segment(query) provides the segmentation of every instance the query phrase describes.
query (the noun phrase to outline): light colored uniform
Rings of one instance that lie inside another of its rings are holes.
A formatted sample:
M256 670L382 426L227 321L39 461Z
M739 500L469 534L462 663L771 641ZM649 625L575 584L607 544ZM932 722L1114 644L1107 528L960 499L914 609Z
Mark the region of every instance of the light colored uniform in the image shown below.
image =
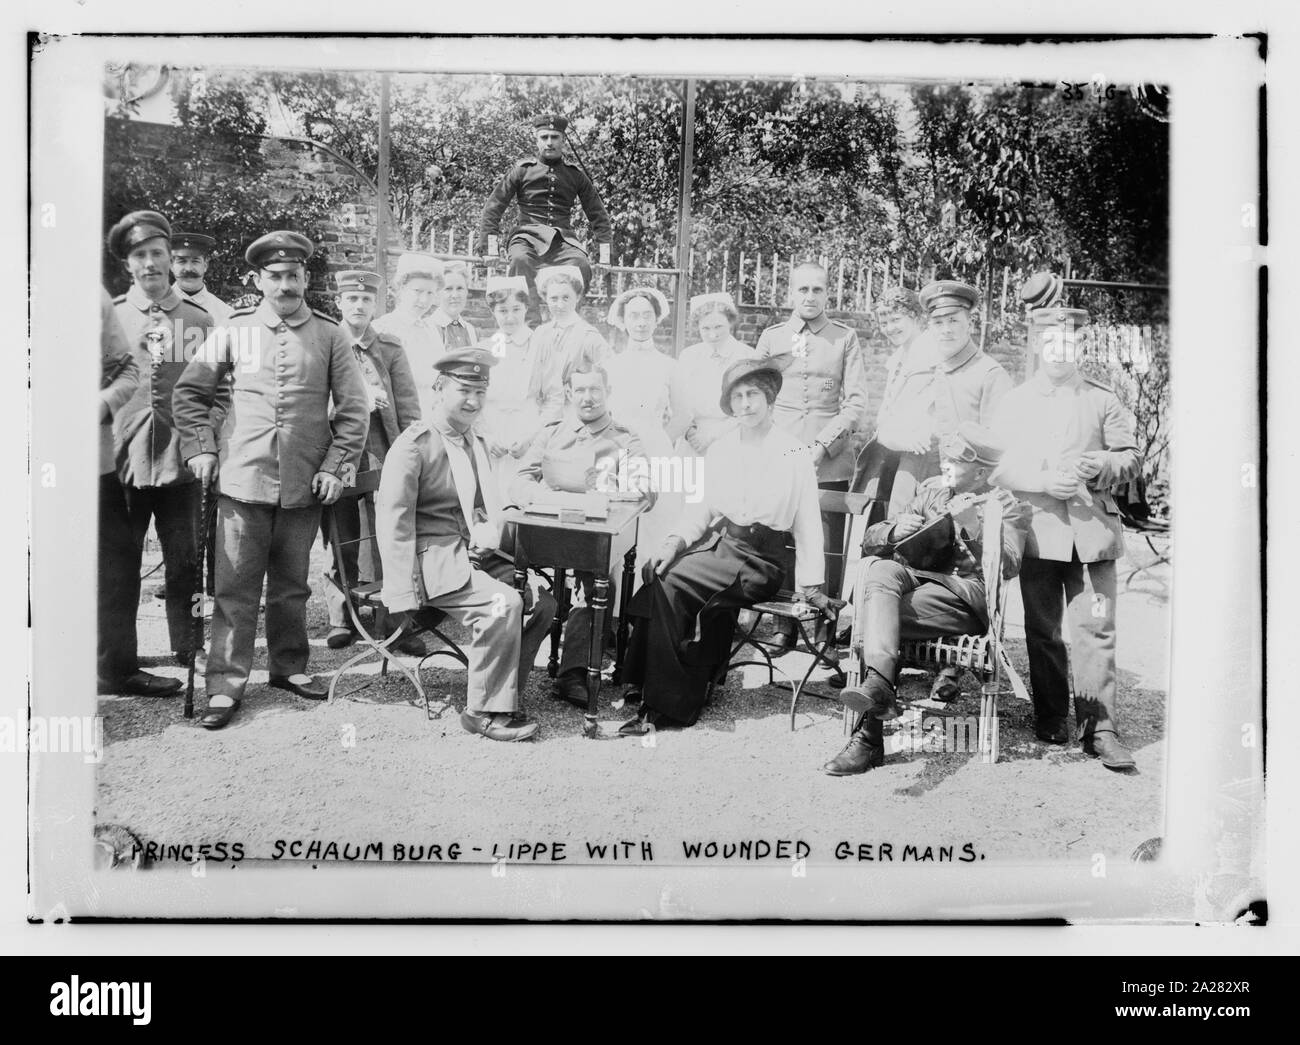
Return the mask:
M228 321L235 310L231 306L211 292L205 285L201 290L193 294L181 292L183 297L194 302L207 311L213 318L215 324L222 325Z
M486 555L478 568L469 559L470 525L477 504L500 535L500 506L486 443L477 433L459 434L438 408L430 420L413 424L400 436L388 453L376 499L377 531L384 575L382 598L389 611L406 612L430 604L472 631L468 649L467 710L475 712L510 712L522 710L522 687L552 620L555 606L550 594L540 593L525 621L525 607L512 583L513 566L500 556Z
M282 677L305 673L309 652L305 620L310 552L319 523L321 505L310 486L317 471L344 477L358 465L367 433L368 411L362 376L349 342L336 321L303 305L282 319L265 300L255 308L235 312L186 367L174 390L173 412L185 461L201 453L220 453L213 630L206 677L207 693L241 699L252 667L262 584L266 580L268 664L271 674ZM223 427L209 405L223 381L233 382L230 408Z
M1123 554L1122 522L1111 489L1135 479L1141 468L1132 415L1109 388L1077 373L1055 386L1044 370L1003 396L994 426L1007 448L993 479L1034 509L1020 577L1035 710L1040 728L1064 725L1069 706L1066 648L1062 640L1062 610L1070 622L1071 644L1068 661L1072 674L1076 721L1085 740L1095 732L1114 731L1116 689L1115 662L1116 559ZM1045 485L1054 470L1069 469L1088 451L1105 451L1101 472L1086 484L1088 490L1063 501L1046 492Z

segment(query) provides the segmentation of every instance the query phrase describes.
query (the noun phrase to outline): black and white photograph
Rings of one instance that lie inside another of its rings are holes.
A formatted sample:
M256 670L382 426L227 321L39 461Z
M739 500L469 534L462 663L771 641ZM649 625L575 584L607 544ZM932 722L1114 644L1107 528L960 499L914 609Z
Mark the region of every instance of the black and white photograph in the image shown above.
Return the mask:
M1063 924L1266 922L1259 379L1257 89L1264 67L1252 38L1077 40L595 39L565 52L525 38L89 36L48 38L32 48L32 328L30 852L34 917L940 921L1054 919ZM1191 74L1201 60L1218 62L1223 82L1211 97ZM56 601L69 582L84 596L74 614ZM85 350L100 344L96 406ZM1223 170L1199 164L1212 130Z

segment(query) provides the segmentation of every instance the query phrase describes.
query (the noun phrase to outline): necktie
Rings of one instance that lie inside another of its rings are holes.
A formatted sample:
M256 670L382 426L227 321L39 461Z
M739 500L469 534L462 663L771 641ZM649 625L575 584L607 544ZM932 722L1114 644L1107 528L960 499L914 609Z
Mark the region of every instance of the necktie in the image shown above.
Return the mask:
M468 455L475 479L475 493L473 505L474 515L474 523L486 521L486 514L485 503L483 498L480 478L473 446L473 440L471 434L467 433L462 436L462 443Z

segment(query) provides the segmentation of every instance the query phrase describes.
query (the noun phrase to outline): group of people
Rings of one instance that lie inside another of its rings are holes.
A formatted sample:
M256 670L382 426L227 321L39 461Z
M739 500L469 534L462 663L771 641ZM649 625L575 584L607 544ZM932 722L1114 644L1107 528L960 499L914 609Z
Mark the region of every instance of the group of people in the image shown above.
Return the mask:
M987 629L981 500L999 500L1004 574L1021 578L1038 738L1052 744L1069 742L1070 665L1080 742L1112 769L1133 767L1115 722L1115 564L1123 544L1113 489L1139 471L1131 418L1110 390L1079 373L1073 336L1089 316L1054 305L1031 313L1043 364L1021 387L970 336L978 292L952 279L886 293L876 306L880 329L893 347L874 423L864 354L854 328L828 316L828 273L811 263L791 272L790 319L764 330L753 348L737 338L738 308L727 293L698 295L689 302L699 341L665 353L654 335L671 306L655 287L634 287L615 297L605 318L621 343L613 347L579 310L592 270L569 222L581 201L599 243L608 243L609 222L589 177L563 160L564 119L537 120L537 157L514 166L485 205L481 237L496 236L507 204L517 202L520 220L504 246L511 270L484 287L496 331L481 331L465 317L471 277L464 265L413 253L399 259L391 311L378 317L381 275L357 270L336 274L340 322L305 305L306 264L316 247L296 231L268 232L245 250L262 301L231 313L202 286L210 236L172 231L163 215L143 210L124 216L108 234L134 285L105 310L100 513L100 691L155 696L176 692L180 682L141 671L134 641L143 536L152 518L162 544L172 649L183 664L198 655L193 638L198 490L215 494L215 597L202 726L227 726L245 698L264 583L270 684L316 700L327 692L308 672L308 561L324 507L335 504L347 580L379 579L402 653L423 654L412 618L431 605L470 629L465 730L499 741L524 741L538 732L523 703L525 682L557 608L550 591L511 586L513 535L501 514L553 491L588 492L633 461L634 491L649 502L636 532L641 583L631 597L624 699L639 712L619 729L625 736L695 722L727 658L740 611L791 587L833 627L842 610L843 546L859 551L862 682L843 696L862 715L848 745L823 768L833 775L860 774L884 763L883 721L894 713L899 646L907 638ZM557 695L584 706L591 613L579 608L566 621ZM693 458L701 481L694 497L649 483L652 459ZM870 506L846 541L844 513L820 509L819 490L866 493ZM329 587L330 647L354 640L340 586ZM907 553L907 540L945 517L952 523L923 559ZM381 471L374 501L339 497L360 471ZM376 534L378 562L361 562L354 541L365 528ZM949 700L960 691L954 673L941 671L933 692ZM784 623L770 642L778 654L795 642ZM549 318L532 329L527 316L541 302ZM1074 646L1068 659L1061 632L1065 613ZM193 328L200 352L177 352ZM579 573L574 582L590 597L593 577Z

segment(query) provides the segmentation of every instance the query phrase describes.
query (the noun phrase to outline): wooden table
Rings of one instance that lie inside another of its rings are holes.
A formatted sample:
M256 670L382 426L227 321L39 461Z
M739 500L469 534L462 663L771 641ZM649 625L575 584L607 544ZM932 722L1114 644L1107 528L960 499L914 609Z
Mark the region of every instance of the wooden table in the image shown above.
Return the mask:
M514 586L523 594L527 569L531 567L554 568L557 611L552 627L548 674L554 679L558 669L559 639L568 608L565 584L566 571L592 573L593 577L593 621L588 656L587 679L588 704L585 714L584 735L590 738L600 736L597 716L605 626L609 600L612 546L614 538L632 526L634 542L623 558L623 574L613 682L619 683L629 627L627 610L635 578L636 536L639 515L649 507L644 500L635 502L610 502L608 518L563 523L554 515L533 514L516 508L504 511L503 520L516 526Z

